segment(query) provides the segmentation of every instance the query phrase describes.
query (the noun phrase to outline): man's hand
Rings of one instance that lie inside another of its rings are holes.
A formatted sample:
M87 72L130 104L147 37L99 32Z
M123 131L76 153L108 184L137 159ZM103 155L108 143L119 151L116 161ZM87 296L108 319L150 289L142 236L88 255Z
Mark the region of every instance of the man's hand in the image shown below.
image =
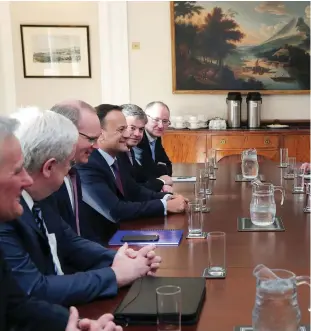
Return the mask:
M130 284L137 279L141 277L146 275L151 269L151 264L147 256L148 252L154 250L155 246L151 245L145 246L138 251L136 257L132 258L127 255L128 245L126 242L117 252L113 261L111 268L115 273L118 286L121 287Z
M86 331L121 331L123 330L121 326L116 326L114 322L113 321L113 315L109 314L105 314L100 317L97 321L95 320L85 319L79 320L79 315L77 310L75 307L71 307L70 310L70 314L67 326L65 331L77 331L81 330Z
M173 191L173 190L172 186L167 185L163 185L162 190L162 192L172 193Z
M173 184L172 178L170 176L166 175L163 175L158 178L164 180L165 184L165 185L169 185L172 186Z
M150 266L150 270L147 275L151 276L155 276L156 273L160 266L160 264L162 261L161 257L156 255L155 251L154 250L147 252L147 257L149 260Z
M179 195L173 196L175 195L173 195L170 200L167 201L167 211L171 213L181 213L185 211L185 208L187 204L187 202L183 196Z

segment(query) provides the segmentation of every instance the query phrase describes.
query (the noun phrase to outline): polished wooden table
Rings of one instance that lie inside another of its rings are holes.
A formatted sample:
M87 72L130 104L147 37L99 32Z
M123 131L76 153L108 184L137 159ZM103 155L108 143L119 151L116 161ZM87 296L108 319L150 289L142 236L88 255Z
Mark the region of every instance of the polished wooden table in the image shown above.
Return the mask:
M310 275L310 214L304 214L303 209L305 202L305 194L291 194L293 180L283 180L283 169L278 168L276 163L266 161L260 163L260 174L264 174L267 182L283 186L286 190L286 196L283 206L280 205L280 193L276 192L277 216L281 216L285 227L285 232L237 232L237 217L249 217L249 206L251 198L251 184L244 182L235 182L236 173L241 173L240 163L234 162L218 162L217 180L211 182L213 193L210 197L211 201L211 212L204 215L204 231L221 231L226 232L226 251L227 277L223 280L206 280L206 298L199 322L192 326L182 326L182 330L213 331L232 331L235 325L251 325L252 311L255 299L256 282L252 273L255 266L262 263L271 268L278 268L290 270L297 275ZM189 240L183 238L180 247L157 247L157 253L162 256L163 260L157 276L174 276L178 277L201 276L204 269L207 265L207 241L203 239ZM171 215L164 218L157 218L128 222L122 225L123 229L174 228L187 230L187 220L186 215ZM105 312L113 312L127 292L127 289L121 289L117 297L112 299L101 300L79 307L81 315L92 318L97 318ZM310 288L303 285L298 288L298 300L302 315L301 323L310 325L310 316L308 310L310 302ZM176 176L185 175L196 175L197 164L175 164L173 169ZM174 190L190 198L193 194L193 183L175 183ZM156 330L156 326L128 326L127 330L147 331Z

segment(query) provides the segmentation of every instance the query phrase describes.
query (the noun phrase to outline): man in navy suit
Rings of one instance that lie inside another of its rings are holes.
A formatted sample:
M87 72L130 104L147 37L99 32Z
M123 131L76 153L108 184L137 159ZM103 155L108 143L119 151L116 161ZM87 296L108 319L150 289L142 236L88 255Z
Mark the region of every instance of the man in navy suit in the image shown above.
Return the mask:
M65 117L50 111L32 113L28 113L24 110L16 115L22 121L19 129L16 134L20 141L25 157L24 164L34 183L22 192L21 202L24 209L23 215L11 222L0 225L0 246L3 251L6 261L12 270L12 274L27 295L68 306L73 304L84 303L98 298L116 295L118 288L131 283L136 279L147 274L153 274L159 266L160 258L154 255L154 245L146 246L137 252L128 250L127 245L122 246L116 253L79 236L58 215L55 201L53 196L49 197L63 183L64 177L69 171L75 152L75 148L78 138L78 132L73 123Z
M88 163L77 166L81 179L84 202L89 206L88 218L95 220L104 227L107 222L117 223L122 221L144 217L164 216L168 213L179 213L185 210L186 201L182 196L163 193L158 193L147 189L141 185L137 184L130 174L128 174L122 162L119 162L117 156L120 152L124 152L128 151L126 142L129 137L126 120L119 106L105 104L96 107L98 116L100 120L102 129L102 133L98 141L99 149L94 151L90 157Z
M86 218L83 212L84 208L83 206L80 176L73 165L68 175L65 176L64 181L60 188L53 194L57 202L59 212L64 221L66 221L76 233L84 238L97 242L102 243L99 233L92 219ZM66 117L71 120L78 130L79 134L74 160L76 164L87 163L90 156L94 149L98 148L97 140L101 133L101 129L99 120L95 110L92 106L85 102L80 100L65 100L54 105L50 110ZM115 226L107 226L105 230L107 235L115 231Z
M161 138L170 124L170 112L168 106L162 102L158 101L155 101L148 104L145 109L148 121L145 127L144 135L140 143L133 149L143 167L152 175L160 176L165 175L172 176L172 164L163 147L162 144Z
M145 125L149 121L145 113L141 108L134 104L125 104L121 106L121 107L127 123L128 127L129 137L127 140L127 146L129 149L129 151L123 154L122 161L128 165L129 170L137 182L142 184L146 187L157 192L161 191L164 192L173 192L172 185L172 180L170 176L164 175L157 178L154 174L152 174L143 167L135 157L134 149L132 148L137 146L141 141L143 137Z
M12 327L16 330L24 330L33 331L37 330L58 331L75 331L82 330L97 331L101 330L110 331L122 331L122 327L116 327L112 321L113 317L111 314L105 314L97 321L93 321L86 319L79 321L77 310L72 306L69 320L68 310L60 306L54 305L32 298L27 298L13 277L3 257L2 251L0 254L0 330L7 330ZM33 181L25 170L23 166L24 161L20 144L13 133L18 125L16 120L11 119L0 116L0 222L10 221L22 215L23 208L19 201L22 190L32 185Z

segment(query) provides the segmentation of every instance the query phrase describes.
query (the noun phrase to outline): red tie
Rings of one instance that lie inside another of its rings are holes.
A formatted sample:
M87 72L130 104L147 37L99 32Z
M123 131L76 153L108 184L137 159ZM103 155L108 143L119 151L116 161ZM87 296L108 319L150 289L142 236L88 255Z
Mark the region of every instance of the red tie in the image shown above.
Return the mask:
M79 205L77 189L77 180L76 169L72 168L71 168L69 172L69 174L73 189L74 201L75 216L76 220L76 225L77 233L80 237L81 234L80 233L79 214Z
M122 182L120 176L120 174L118 164L116 159L115 162L111 165L113 166L111 166L113 170L115 175L116 183L117 187L123 196L124 196L124 194Z

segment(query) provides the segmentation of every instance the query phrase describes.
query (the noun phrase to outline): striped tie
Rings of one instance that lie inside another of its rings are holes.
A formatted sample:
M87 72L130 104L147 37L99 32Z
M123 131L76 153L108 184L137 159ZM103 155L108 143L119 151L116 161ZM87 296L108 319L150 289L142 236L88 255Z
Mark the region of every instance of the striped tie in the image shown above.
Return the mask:
M44 222L42 214L42 211L38 203L34 203L32 210L36 223L45 240L49 247L50 247L49 241L48 238L47 233ZM58 274L58 269L54 262L53 257L53 255L50 248L50 253L53 261L55 274Z

